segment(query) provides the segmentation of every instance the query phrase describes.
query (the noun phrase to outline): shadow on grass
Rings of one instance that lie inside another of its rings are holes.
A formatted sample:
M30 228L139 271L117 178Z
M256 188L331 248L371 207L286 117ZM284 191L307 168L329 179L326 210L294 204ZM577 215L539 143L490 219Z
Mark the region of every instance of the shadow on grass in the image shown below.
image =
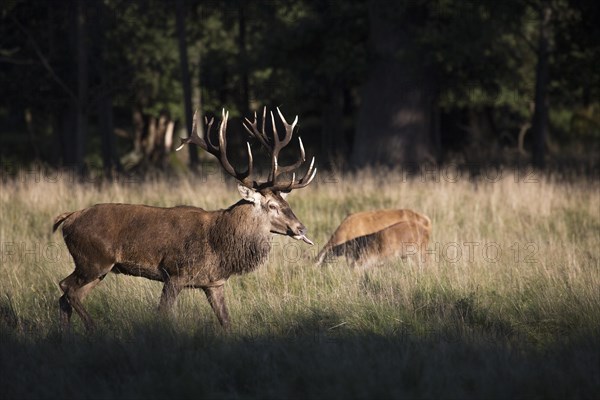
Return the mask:
M21 398L338 398L399 398L403 397L472 398L506 398L510 397L563 398L592 397L600 391L600 349L597 336L569 337L541 349L516 337L505 338L466 328L434 331L419 335L406 329L383 335L347 330L324 330L318 322L321 317L312 313L296 316L293 330L273 329L274 333L246 334L235 332L226 335L215 325L195 329L183 328L162 319L129 322L127 329L112 330L105 327L93 335L74 334L62 337L55 329L43 334L43 329L23 329L33 325L22 321L3 304L0 331L0 392L4 399ZM472 304L461 304L463 314L471 313Z

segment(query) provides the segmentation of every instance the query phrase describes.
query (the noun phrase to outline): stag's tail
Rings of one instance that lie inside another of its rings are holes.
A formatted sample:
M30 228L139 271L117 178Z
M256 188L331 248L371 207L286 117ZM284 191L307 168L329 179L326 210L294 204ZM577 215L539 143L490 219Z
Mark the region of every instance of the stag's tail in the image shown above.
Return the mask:
M62 223L69 217L74 213L74 211L72 212L67 212L60 215L55 218L53 226L53 232L55 232Z

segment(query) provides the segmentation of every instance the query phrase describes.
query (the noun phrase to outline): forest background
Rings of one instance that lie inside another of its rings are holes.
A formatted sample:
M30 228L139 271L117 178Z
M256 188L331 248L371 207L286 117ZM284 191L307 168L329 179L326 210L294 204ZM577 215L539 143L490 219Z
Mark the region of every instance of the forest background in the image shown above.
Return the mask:
M597 2L577 0L529 1L387 1L383 0L325 1L236 1L70 0L63 2L10 0L0 5L0 153L3 175L13 175L24 166L62 167L81 173L144 173L150 170L184 171L202 161L196 148L174 154L179 137L188 136L195 108L203 115L220 115L222 106L229 109L233 120L249 117L264 106L279 106L288 119L300 115L299 131L310 154L316 154L320 167L380 165L411 168L423 165L453 165L473 170L500 165L533 165L539 168L567 169L586 174L597 174L600 137L600 27L600 7ZM230 130L241 129L241 124L230 122Z

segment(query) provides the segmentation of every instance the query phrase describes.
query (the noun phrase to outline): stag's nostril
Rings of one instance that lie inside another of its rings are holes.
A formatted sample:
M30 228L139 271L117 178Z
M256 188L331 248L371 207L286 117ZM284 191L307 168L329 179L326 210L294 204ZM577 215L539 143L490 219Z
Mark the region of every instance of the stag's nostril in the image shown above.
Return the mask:
M288 226L287 233L288 235L293 236L305 236L308 231L308 230L304 225L300 224L299 226L293 227Z

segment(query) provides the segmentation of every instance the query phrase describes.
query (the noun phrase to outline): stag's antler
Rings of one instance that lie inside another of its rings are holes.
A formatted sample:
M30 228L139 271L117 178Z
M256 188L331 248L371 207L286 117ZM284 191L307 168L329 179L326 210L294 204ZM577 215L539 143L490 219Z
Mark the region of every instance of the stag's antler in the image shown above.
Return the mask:
M307 186L315 177L317 170L314 166L314 156L308 169L302 178L296 181L296 175L294 171L305 161L305 150L301 139L299 137L300 157L295 163L287 166L278 166L278 156L281 149L288 145L292 137L293 131L298 121L297 115L292 124L288 124L278 107L277 111L285 128L285 137L281 140L276 128L274 114L270 112L273 131L273 137L271 142L265 131L266 116L266 106L263 111L261 130L259 132L256 112L252 121L246 118L244 126L250 135L259 141L264 148L268 151L272 159L272 168L267 181L259 182L251 179L253 164L253 157L249 143L247 143L248 157L248 171L241 173L237 172L227 159L226 150L226 135L227 121L229 113L224 110L218 133L219 145L215 146L210 139L210 132L214 119L209 121L205 118L207 126L206 132L203 136L198 128L198 111L194 116L191 136L183 139L181 144L176 150L180 150L185 144L193 143L199 146L216 157L227 173L234 177L244 185L257 190L268 189L275 191L289 191ZM278 182L278 177L283 173L293 172L290 182Z
M216 157L226 172L232 176L244 185L250 188L256 188L258 183L251 179L253 167L253 157L249 143L247 143L248 157L248 167L247 171L240 173L232 166L227 157L226 150L227 143L226 134L227 124L229 113L223 109L222 114L222 119L219 128L218 135L219 145L217 146L212 143L210 139L210 133L214 121L214 117L209 120L205 117L205 122L207 126L204 136L199 128L198 115L198 111L195 112L193 120L192 133L188 138L181 138L181 144L176 150L180 150L184 145L192 143L197 145Z
M285 129L285 135L281 141L276 128L274 115L272 111L270 112L273 135L272 143L271 144L265 131L265 125L267 117L266 111L266 106L263 110L261 130L258 129L258 122L256 113L255 113L253 122L246 118L244 126L248 133L259 141L267 150L271 154L272 160L272 168L267 182L261 184L262 187L267 187L274 191L289 191L307 186L315 177L317 170L314 166L314 156L308 169L302 178L297 181L295 172L293 172L291 181L280 183L277 182L278 177L283 173L291 172L297 169L305 160L305 150L301 138L299 138L300 156L298 160L293 164L286 166L279 166L278 162L278 158L280 150L289 144L292 137L293 131L298 121L297 115L291 125L287 122L278 107L277 111Z

